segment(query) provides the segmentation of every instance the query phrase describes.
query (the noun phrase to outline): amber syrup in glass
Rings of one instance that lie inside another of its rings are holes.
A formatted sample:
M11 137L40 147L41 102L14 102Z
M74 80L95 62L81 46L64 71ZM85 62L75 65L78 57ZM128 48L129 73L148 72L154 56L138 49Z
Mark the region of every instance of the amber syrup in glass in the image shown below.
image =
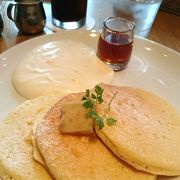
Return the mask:
M100 35L98 43L98 49L97 54L98 56L101 60L111 64L116 64L125 63L125 64L129 62L131 56L133 45L133 41L129 42L128 41L128 37L125 33L125 35L117 36L118 37L110 35L109 35L104 38L106 39L103 39Z

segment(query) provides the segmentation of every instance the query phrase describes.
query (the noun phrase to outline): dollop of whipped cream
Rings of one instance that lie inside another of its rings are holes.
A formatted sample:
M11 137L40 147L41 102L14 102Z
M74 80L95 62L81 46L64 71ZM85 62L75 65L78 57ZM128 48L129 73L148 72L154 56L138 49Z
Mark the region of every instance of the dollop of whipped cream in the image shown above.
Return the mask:
M37 97L54 93L60 93L63 95L74 92L79 92L83 91L88 88L93 88L97 84L101 82L110 83L113 79L114 74L113 70L101 61L100 61L96 55L96 50L81 42L76 42L69 40L67 41L64 40L60 41L56 41L50 42L35 48L28 53L17 66L13 74L12 79L14 85L16 89L20 94L28 99L36 98Z

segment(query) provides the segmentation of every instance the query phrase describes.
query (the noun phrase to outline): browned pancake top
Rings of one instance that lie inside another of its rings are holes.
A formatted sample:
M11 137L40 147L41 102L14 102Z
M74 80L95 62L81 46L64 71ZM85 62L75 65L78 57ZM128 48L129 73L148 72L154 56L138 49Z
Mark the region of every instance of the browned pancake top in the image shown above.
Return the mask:
M42 154L51 174L53 175L55 179L84 179L82 180L91 179L109 179L139 179L153 179L156 177L136 170L130 167L124 163L119 159L112 154L106 146L95 136L81 136L65 135L61 135L59 129L59 124L61 116L61 104L65 102L69 102L72 100L81 100L83 93L77 94L71 94L62 99L54 105L51 109L47 114L43 122L37 127L36 134L36 138L39 149Z

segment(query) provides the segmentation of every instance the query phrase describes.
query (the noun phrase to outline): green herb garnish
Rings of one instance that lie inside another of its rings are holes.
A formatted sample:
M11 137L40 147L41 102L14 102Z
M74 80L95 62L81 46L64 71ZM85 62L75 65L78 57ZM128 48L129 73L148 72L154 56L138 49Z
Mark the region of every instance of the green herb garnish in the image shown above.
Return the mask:
M98 129L102 129L104 126L103 118L98 115L93 109L90 109L87 114L87 116L93 119L98 127L100 128Z
M108 117L106 121L108 125L115 125L117 121L117 120L111 117L109 119Z
M104 89L103 89L98 85L95 86L95 91L94 93L92 92L88 89L86 91L85 96L82 97L83 106L89 110L86 115L94 120L97 126L101 129L104 127L104 119L105 119L108 125L115 125L117 121L117 120L111 117L107 118L106 117L107 112L110 111L110 107L111 103L117 94L117 92L115 93L108 104L107 110L106 111L103 117L99 116L95 111L94 108L94 104L101 104L103 102L103 98L102 96Z
M113 100L117 94L119 92L116 92L113 96L108 104L108 109L110 112L110 106Z

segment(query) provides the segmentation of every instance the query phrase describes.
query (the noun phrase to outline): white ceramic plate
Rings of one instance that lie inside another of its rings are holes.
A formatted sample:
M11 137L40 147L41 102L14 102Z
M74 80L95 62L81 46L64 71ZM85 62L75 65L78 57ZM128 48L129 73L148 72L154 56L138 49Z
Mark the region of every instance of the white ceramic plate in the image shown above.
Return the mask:
M133 53L130 62L127 68L122 71L116 73L112 84L139 87L152 92L163 97L173 104L179 111L180 109L180 54L168 48L154 42L144 39L135 37ZM22 43L8 50L0 55L0 120L4 118L14 107L26 100L18 94L14 88L12 84L11 79L12 73L15 67L23 58L29 50L45 43L52 41L59 40L59 41L64 40L70 39L74 41L81 41L94 48L96 48L98 38L98 34L94 31L76 30L72 31L66 31L60 32L50 35L46 35L35 38Z

